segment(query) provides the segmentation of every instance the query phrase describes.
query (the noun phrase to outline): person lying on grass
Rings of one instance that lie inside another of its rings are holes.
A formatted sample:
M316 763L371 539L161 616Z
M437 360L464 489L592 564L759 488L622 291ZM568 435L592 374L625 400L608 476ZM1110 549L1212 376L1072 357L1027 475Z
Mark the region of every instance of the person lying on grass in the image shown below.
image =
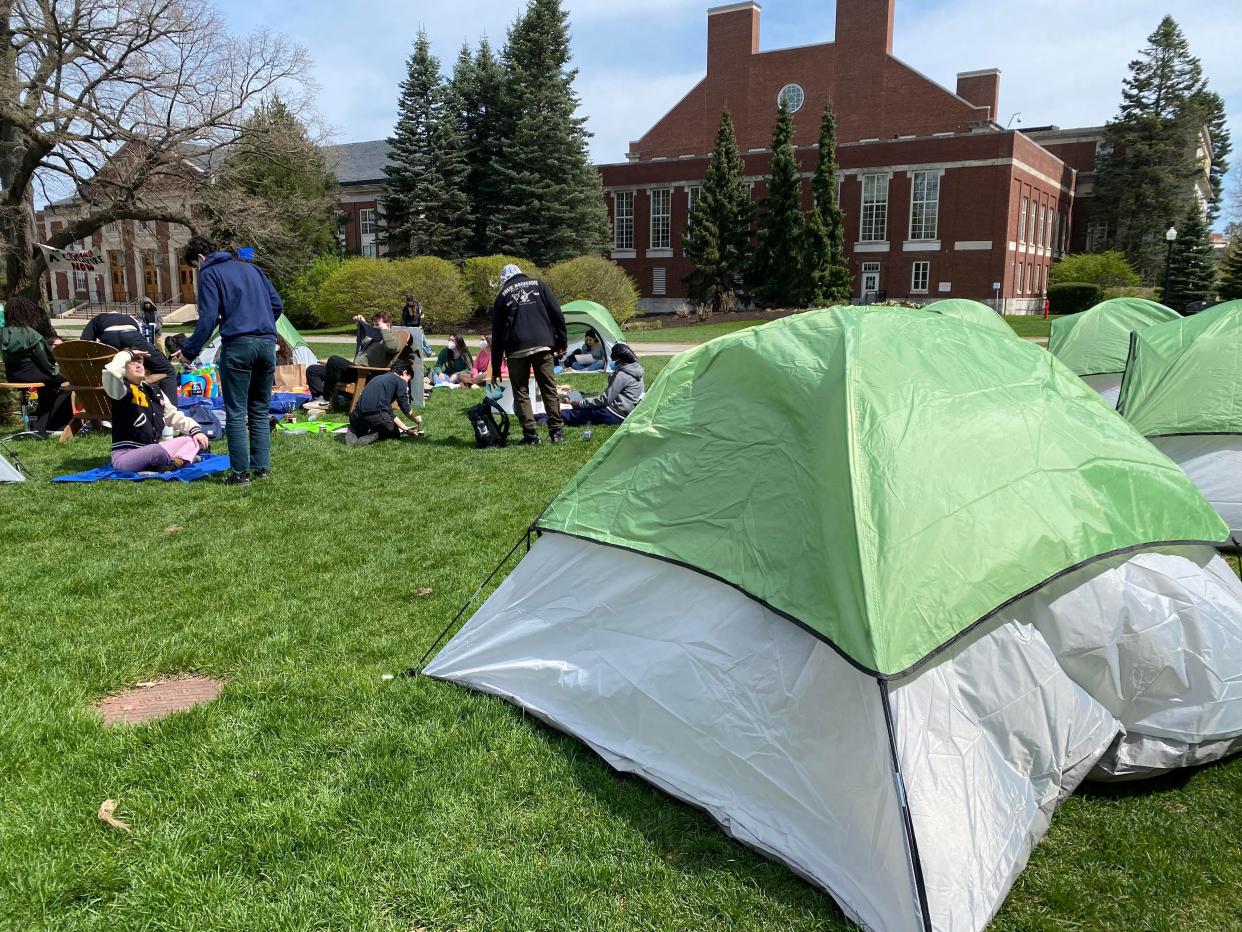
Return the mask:
M374 377L368 381L355 408L350 414L349 427L357 442L368 443L378 440L396 439L401 436L422 436L423 432L417 428L422 424L422 417L412 414L409 387L413 374L413 367L408 361L400 360L392 364L390 372ZM409 427L393 415L392 408L394 402L404 415L413 417L414 427Z
M179 412L160 389L145 383L145 352L127 349L118 352L106 366L103 373L103 387L111 402L112 439L111 464L115 469L132 472L169 471L193 462L200 452L207 450L210 440L192 419ZM166 428L183 435L167 439L163 437Z
M567 403L562 401L561 406L564 423L568 425L598 424L603 425L621 424L643 397L644 389L643 381L644 371L632 350L624 343L616 343L609 354L616 367L609 376L607 385L603 393ZM558 391L566 395L571 389L567 386L558 386Z

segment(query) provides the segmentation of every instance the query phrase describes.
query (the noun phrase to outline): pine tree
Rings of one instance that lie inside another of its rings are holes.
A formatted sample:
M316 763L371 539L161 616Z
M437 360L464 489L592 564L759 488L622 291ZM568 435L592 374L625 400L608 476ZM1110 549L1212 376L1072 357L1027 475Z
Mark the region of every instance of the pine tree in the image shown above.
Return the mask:
M420 31L407 64L407 79L402 82L394 137L389 139L390 163L385 169L387 180L381 208L386 226L382 237L391 256L430 255L452 259L463 257L470 230L469 204L465 192L468 168L458 123L461 104L443 82L438 59L431 54L427 33Z
M1109 223L1112 242L1148 282L1157 280L1163 268L1162 232L1193 200L1194 179L1203 171L1195 156L1202 126L1215 121L1222 131L1213 156L1217 176L1230 146L1213 102L1219 99L1208 90L1199 60L1190 54L1188 42L1173 18L1166 16L1136 60L1130 63L1118 116L1108 124L1097 174L1094 202L1097 215Z
M1179 311L1191 303L1211 299L1215 289L1215 267L1212 244L1202 211L1198 204L1193 204L1181 224L1169 258L1167 291L1161 299L1165 305Z
M601 179L589 158L586 119L575 115L580 103L572 85L578 70L571 67L567 17L560 0L529 0L526 11L509 32L504 58L507 94L503 146L498 169L504 185L497 250L525 256L542 265L576 256L603 253L610 238Z
M807 303L823 307L848 304L852 294L852 283L845 252L844 218L837 199L836 126L831 100L826 103L822 117L817 166L811 182L813 205L805 226L805 261L807 273Z
M723 110L710 163L690 217L688 233L683 239L684 256L693 263L694 269L686 279L691 300L700 306L710 306L714 313L732 309L738 295L737 279L745 273L748 261L753 210L748 187L744 179L743 165L728 107Z
M466 245L467 255L488 255L499 249L499 219L504 200L504 183L499 170L506 123L504 111L505 72L485 37L480 42L477 53L471 57L468 46L464 46L457 62L451 84L462 103L461 129L467 165L466 193L469 201L470 233Z
M1242 299L1242 231L1234 235L1220 267L1219 297L1225 301Z
M769 173L766 180L767 194L761 203L755 249L748 284L757 301L764 307L803 307L808 293L808 278L804 260L804 219L801 209L801 184L799 179L795 151L792 143L793 120L782 99L774 132Z

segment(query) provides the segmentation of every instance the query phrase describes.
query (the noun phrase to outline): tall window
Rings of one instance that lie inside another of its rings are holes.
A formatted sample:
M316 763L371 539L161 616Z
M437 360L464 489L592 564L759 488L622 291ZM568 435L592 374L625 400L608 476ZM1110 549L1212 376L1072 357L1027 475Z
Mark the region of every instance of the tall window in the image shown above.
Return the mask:
M671 207L672 193L671 189L652 189L651 195L650 248L657 249L671 249Z
M1029 218L1029 228L1027 240L1031 245L1036 245L1037 214L1037 204L1032 200Z
M634 191L619 191L614 193L614 213L613 217L614 239L614 249L634 249Z
M864 242L885 241L887 234L888 176L884 174L868 174L863 176L860 240Z
M375 209L369 208L364 208L359 210L360 235L371 235L375 233Z
M1046 248L1049 244L1048 229L1048 209L1046 204L1041 204L1040 213L1040 245Z
M913 263L912 270L911 293L916 294L924 294L928 292L930 263L929 261L917 261Z
M1026 243L1026 235L1027 217L1029 205L1029 198L1024 196L1021 200L1020 214L1019 219L1019 243Z
M914 240L935 240L938 232L938 211L940 176L939 171L922 171L913 173L912 184L911 209L909 239Z
M687 217L690 218L694 213L697 203L698 198L701 192L701 185L692 185L687 190L687 204L688 208Z

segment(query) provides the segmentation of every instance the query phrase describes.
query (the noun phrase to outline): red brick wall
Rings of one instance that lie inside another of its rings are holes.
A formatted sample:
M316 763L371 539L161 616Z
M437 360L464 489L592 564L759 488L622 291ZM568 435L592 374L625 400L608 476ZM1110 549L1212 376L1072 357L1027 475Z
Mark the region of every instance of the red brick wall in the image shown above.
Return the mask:
M974 105L987 108L987 115L994 120L998 119L1000 74L996 71L982 74L959 75L956 87L956 94Z

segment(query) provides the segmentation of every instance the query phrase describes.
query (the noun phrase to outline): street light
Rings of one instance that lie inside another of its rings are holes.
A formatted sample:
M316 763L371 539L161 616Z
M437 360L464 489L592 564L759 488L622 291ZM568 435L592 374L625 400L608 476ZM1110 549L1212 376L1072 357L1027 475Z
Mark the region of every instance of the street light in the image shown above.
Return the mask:
M1167 302L1171 267L1171 257L1173 245L1178 236L1178 232L1172 224L1165 233L1165 238L1167 243L1166 266L1164 281L1164 286L1162 296L1162 300Z

